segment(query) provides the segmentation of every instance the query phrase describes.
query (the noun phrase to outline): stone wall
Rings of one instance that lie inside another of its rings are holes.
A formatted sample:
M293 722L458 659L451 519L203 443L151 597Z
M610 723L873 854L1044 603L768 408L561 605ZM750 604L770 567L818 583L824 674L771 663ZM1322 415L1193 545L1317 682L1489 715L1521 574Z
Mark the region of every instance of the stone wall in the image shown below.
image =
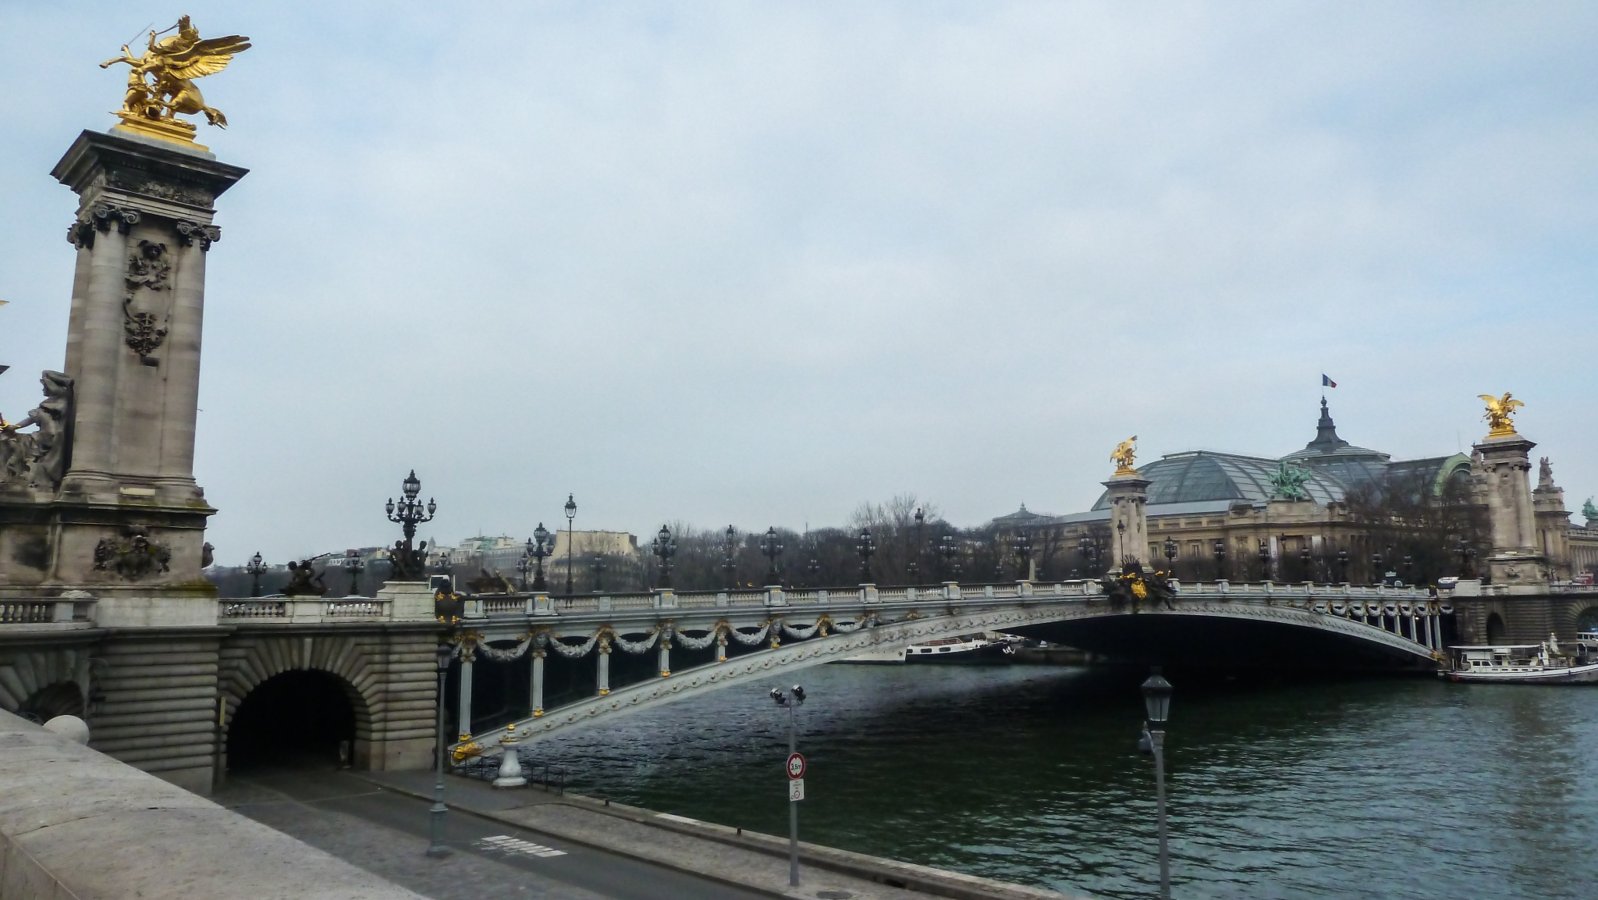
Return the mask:
M413 898L418 896L319 850L223 808L203 798L0 711L0 897L18 900L37 898L205 897L216 898L336 896L352 898Z

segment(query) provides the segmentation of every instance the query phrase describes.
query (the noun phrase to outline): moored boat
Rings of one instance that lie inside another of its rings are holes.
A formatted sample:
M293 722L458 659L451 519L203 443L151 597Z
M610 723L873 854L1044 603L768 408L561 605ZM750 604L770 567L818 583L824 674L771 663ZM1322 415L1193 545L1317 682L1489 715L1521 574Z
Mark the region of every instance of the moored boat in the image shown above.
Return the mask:
M905 663L973 664L1014 662L1016 639L1008 635L995 633L965 635L935 640L924 643L913 644L906 648Z
M1439 676L1455 682L1521 684L1598 684L1598 662L1589 663L1559 652L1557 641L1550 640L1539 644L1451 646L1452 664L1450 669L1439 672Z

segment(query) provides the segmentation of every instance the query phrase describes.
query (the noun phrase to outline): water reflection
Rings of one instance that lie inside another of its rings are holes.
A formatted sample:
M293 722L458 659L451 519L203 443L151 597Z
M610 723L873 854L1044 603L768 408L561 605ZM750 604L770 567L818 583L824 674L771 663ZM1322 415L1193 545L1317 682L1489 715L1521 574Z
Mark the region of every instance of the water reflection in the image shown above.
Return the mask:
M1424 679L1257 685L1181 681L1176 674L1169 745L1173 890L1179 897L1296 896L1438 897L1447 895L1570 896L1588 892L1598 877L1598 764L1590 750L1597 737L1598 690L1444 684ZM1147 897L1157 888L1152 765L1134 750L1143 707L1136 686L1146 673L1018 666L979 669L827 666L800 675L810 697L799 713L801 748L811 760L801 830L806 840L1055 889L1111 897ZM772 705L763 687L718 692L539 745L538 756L565 760L575 790L665 811L778 834L787 830L782 760L786 750L786 713Z

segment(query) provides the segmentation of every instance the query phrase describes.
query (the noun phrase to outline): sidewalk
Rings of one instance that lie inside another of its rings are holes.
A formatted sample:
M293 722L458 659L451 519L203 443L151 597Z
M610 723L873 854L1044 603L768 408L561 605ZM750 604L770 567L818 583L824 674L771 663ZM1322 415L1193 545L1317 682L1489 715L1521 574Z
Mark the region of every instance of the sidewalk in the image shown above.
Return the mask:
M788 842L781 838L574 795L552 793L535 786L503 790L473 779L451 777L446 781L445 804L493 820L648 861L775 896L811 900L928 900L929 896L963 900L1058 900L1067 895L800 842L800 886L789 887ZM433 797L434 774L425 772L363 772L356 775L391 790L427 799Z

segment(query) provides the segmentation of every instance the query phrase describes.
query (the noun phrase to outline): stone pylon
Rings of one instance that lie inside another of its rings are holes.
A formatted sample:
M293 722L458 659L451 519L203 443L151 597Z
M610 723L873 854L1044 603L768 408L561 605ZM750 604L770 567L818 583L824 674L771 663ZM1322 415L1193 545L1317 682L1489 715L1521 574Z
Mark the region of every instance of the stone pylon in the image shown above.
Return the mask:
M1109 538L1112 552L1116 554L1111 570L1119 571L1129 562L1135 561L1144 567L1148 567L1148 534L1146 510L1148 488L1152 482L1142 478L1134 471L1130 474L1121 473L1102 483L1107 488L1110 505Z
M247 173L245 169L218 162L209 152L168 142L83 131L51 173L79 196L79 207L66 236L77 251L63 371L46 373L47 396L54 382L63 414L50 466L35 464L26 485L13 480L0 494L5 520L0 586L41 592L83 588L101 597L100 624L116 624L111 597L180 598L185 592L212 595L201 576L203 533L211 509L193 475L207 252L221 236L213 221L215 199ZM150 619L146 609L133 617L143 623Z
M1548 578L1547 560L1538 544L1536 523L1529 481L1529 451L1537 445L1516 432L1486 438L1474 445L1477 473L1488 510L1492 548L1486 563L1490 579L1495 585L1543 584Z
M1569 529L1570 512L1565 508L1563 490L1554 482L1550 462L1546 457L1540 460L1538 485L1532 492L1537 546L1547 560L1551 577L1557 580L1568 580L1572 575Z

